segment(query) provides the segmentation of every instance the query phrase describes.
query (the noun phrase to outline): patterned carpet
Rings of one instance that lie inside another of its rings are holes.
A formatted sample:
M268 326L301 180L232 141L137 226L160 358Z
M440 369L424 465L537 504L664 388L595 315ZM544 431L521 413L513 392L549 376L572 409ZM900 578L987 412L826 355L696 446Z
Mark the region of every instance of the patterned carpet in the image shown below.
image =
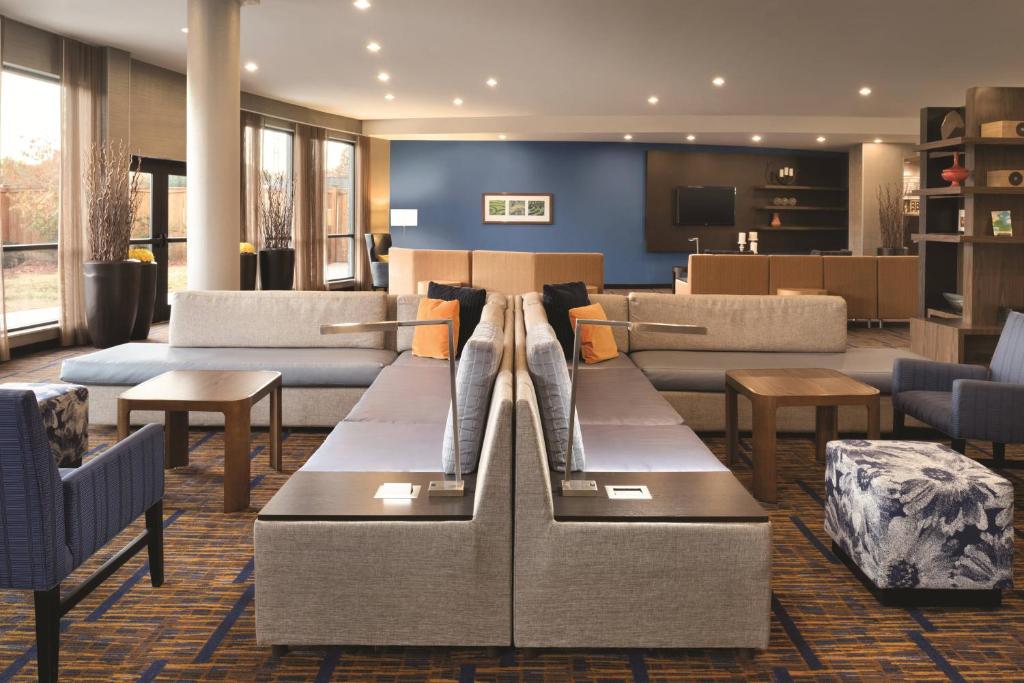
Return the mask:
M774 532L773 616L770 648L749 662L728 651L539 651L421 648L307 648L277 659L254 642L252 527L255 513L320 444L325 431L288 431L284 442L285 474L277 474L267 465L266 432L256 432L253 453L253 507L245 513L221 514L223 434L219 431L194 430L191 434L191 466L168 473L165 499L167 583L160 589L150 587L143 553L120 570L65 618L61 656L63 680L116 681L192 680L263 681L520 681L816 680L1024 680L1024 598L1020 589L1007 592L999 610L883 608L832 554L822 525L823 467L815 463L810 438L786 437L779 439L780 503L771 510ZM0 591L0 681L35 679L31 596L24 592ZM31 354L0 367L1 381L54 379L61 359L77 350ZM72 577L79 580L141 529L137 524ZM901 332L854 334L858 344L899 345ZM100 453L113 441L112 429L96 429L91 433L93 453ZM706 435L709 446L724 459L724 440L718 435ZM1017 580L1024 576L1024 543L1017 543ZM1017 537L1024 528L1022 493L1017 493ZM750 486L749 460L735 468L738 478ZM1012 470L1006 474L1024 493L1024 475ZM1011 458L1024 458L1024 447L1008 450ZM682 576L679 590L688 589Z

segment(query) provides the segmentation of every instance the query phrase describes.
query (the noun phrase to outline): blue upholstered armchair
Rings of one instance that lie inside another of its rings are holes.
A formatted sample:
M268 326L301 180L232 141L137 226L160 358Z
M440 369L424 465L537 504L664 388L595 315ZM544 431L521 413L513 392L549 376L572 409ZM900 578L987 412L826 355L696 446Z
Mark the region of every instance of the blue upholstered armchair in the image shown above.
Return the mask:
M162 426L149 425L76 469L57 469L35 397L31 390L0 390L0 589L21 589L34 591L39 681L57 681L60 618L143 547L148 547L152 585L159 586L163 581L162 515L164 443ZM62 599L60 585L65 578L144 512L147 530Z
M909 415L951 436L953 448L963 453L966 439L987 440L993 442L993 461L996 466L1005 465L1005 443L1024 443L1024 314L1011 312L1005 324L989 367L906 359L896 359L893 372L894 433L903 429L905 415Z

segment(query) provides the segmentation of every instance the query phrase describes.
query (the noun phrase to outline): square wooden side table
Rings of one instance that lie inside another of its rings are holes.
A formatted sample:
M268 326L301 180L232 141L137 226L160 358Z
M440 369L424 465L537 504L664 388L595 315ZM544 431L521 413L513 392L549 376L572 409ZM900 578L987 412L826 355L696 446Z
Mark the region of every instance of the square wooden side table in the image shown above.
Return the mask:
M188 415L190 411L223 413L225 425L224 491L224 513L247 509L250 498L251 407L269 394L270 400L270 465L278 471L282 471L281 452L282 381L280 372L273 371L169 371L126 391L118 397L118 440L125 438L129 434L131 412L138 410L155 410L165 412L165 467L170 468L188 465Z
M862 405L867 411L868 439L879 439L879 391L836 370L812 368L786 369L735 369L726 372L726 432L728 451L728 464L732 465L738 451L738 395L744 395L751 401L753 420L753 492L756 499L773 503L777 501L776 462L776 410L788 406L816 407L816 457L823 462L826 443L838 437L838 405Z

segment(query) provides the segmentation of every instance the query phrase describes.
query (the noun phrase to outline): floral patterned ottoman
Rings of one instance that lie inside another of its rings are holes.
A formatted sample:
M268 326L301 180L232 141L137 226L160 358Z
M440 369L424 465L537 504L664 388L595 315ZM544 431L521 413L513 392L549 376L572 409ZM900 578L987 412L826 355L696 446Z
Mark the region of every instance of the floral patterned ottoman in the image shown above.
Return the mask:
M1012 588L1013 530L1013 484L982 465L942 445L927 442L842 440L827 445L825 527L837 552L854 565L884 601L904 602L927 593L948 603L972 596L983 602L999 602L1000 590Z
M31 390L35 393L54 459L59 467L77 467L82 464L82 459L88 448L88 389L83 386L68 384L34 383L5 383L0 388Z

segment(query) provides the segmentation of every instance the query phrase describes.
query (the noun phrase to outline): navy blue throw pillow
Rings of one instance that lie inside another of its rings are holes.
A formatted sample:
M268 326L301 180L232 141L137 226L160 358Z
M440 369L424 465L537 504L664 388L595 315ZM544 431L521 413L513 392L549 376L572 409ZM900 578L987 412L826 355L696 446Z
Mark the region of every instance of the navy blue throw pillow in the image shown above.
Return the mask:
M433 299L459 302L459 337L457 347L457 355L461 355L464 346L475 330L481 318L483 308L486 303L486 290L475 288L454 286L441 284L431 281L428 286L427 298Z
M569 319L568 311L573 308L590 305L590 302L585 282L569 282L571 283L547 284L543 286L542 301L549 323L552 327L567 359L572 357L574 338L574 332Z

